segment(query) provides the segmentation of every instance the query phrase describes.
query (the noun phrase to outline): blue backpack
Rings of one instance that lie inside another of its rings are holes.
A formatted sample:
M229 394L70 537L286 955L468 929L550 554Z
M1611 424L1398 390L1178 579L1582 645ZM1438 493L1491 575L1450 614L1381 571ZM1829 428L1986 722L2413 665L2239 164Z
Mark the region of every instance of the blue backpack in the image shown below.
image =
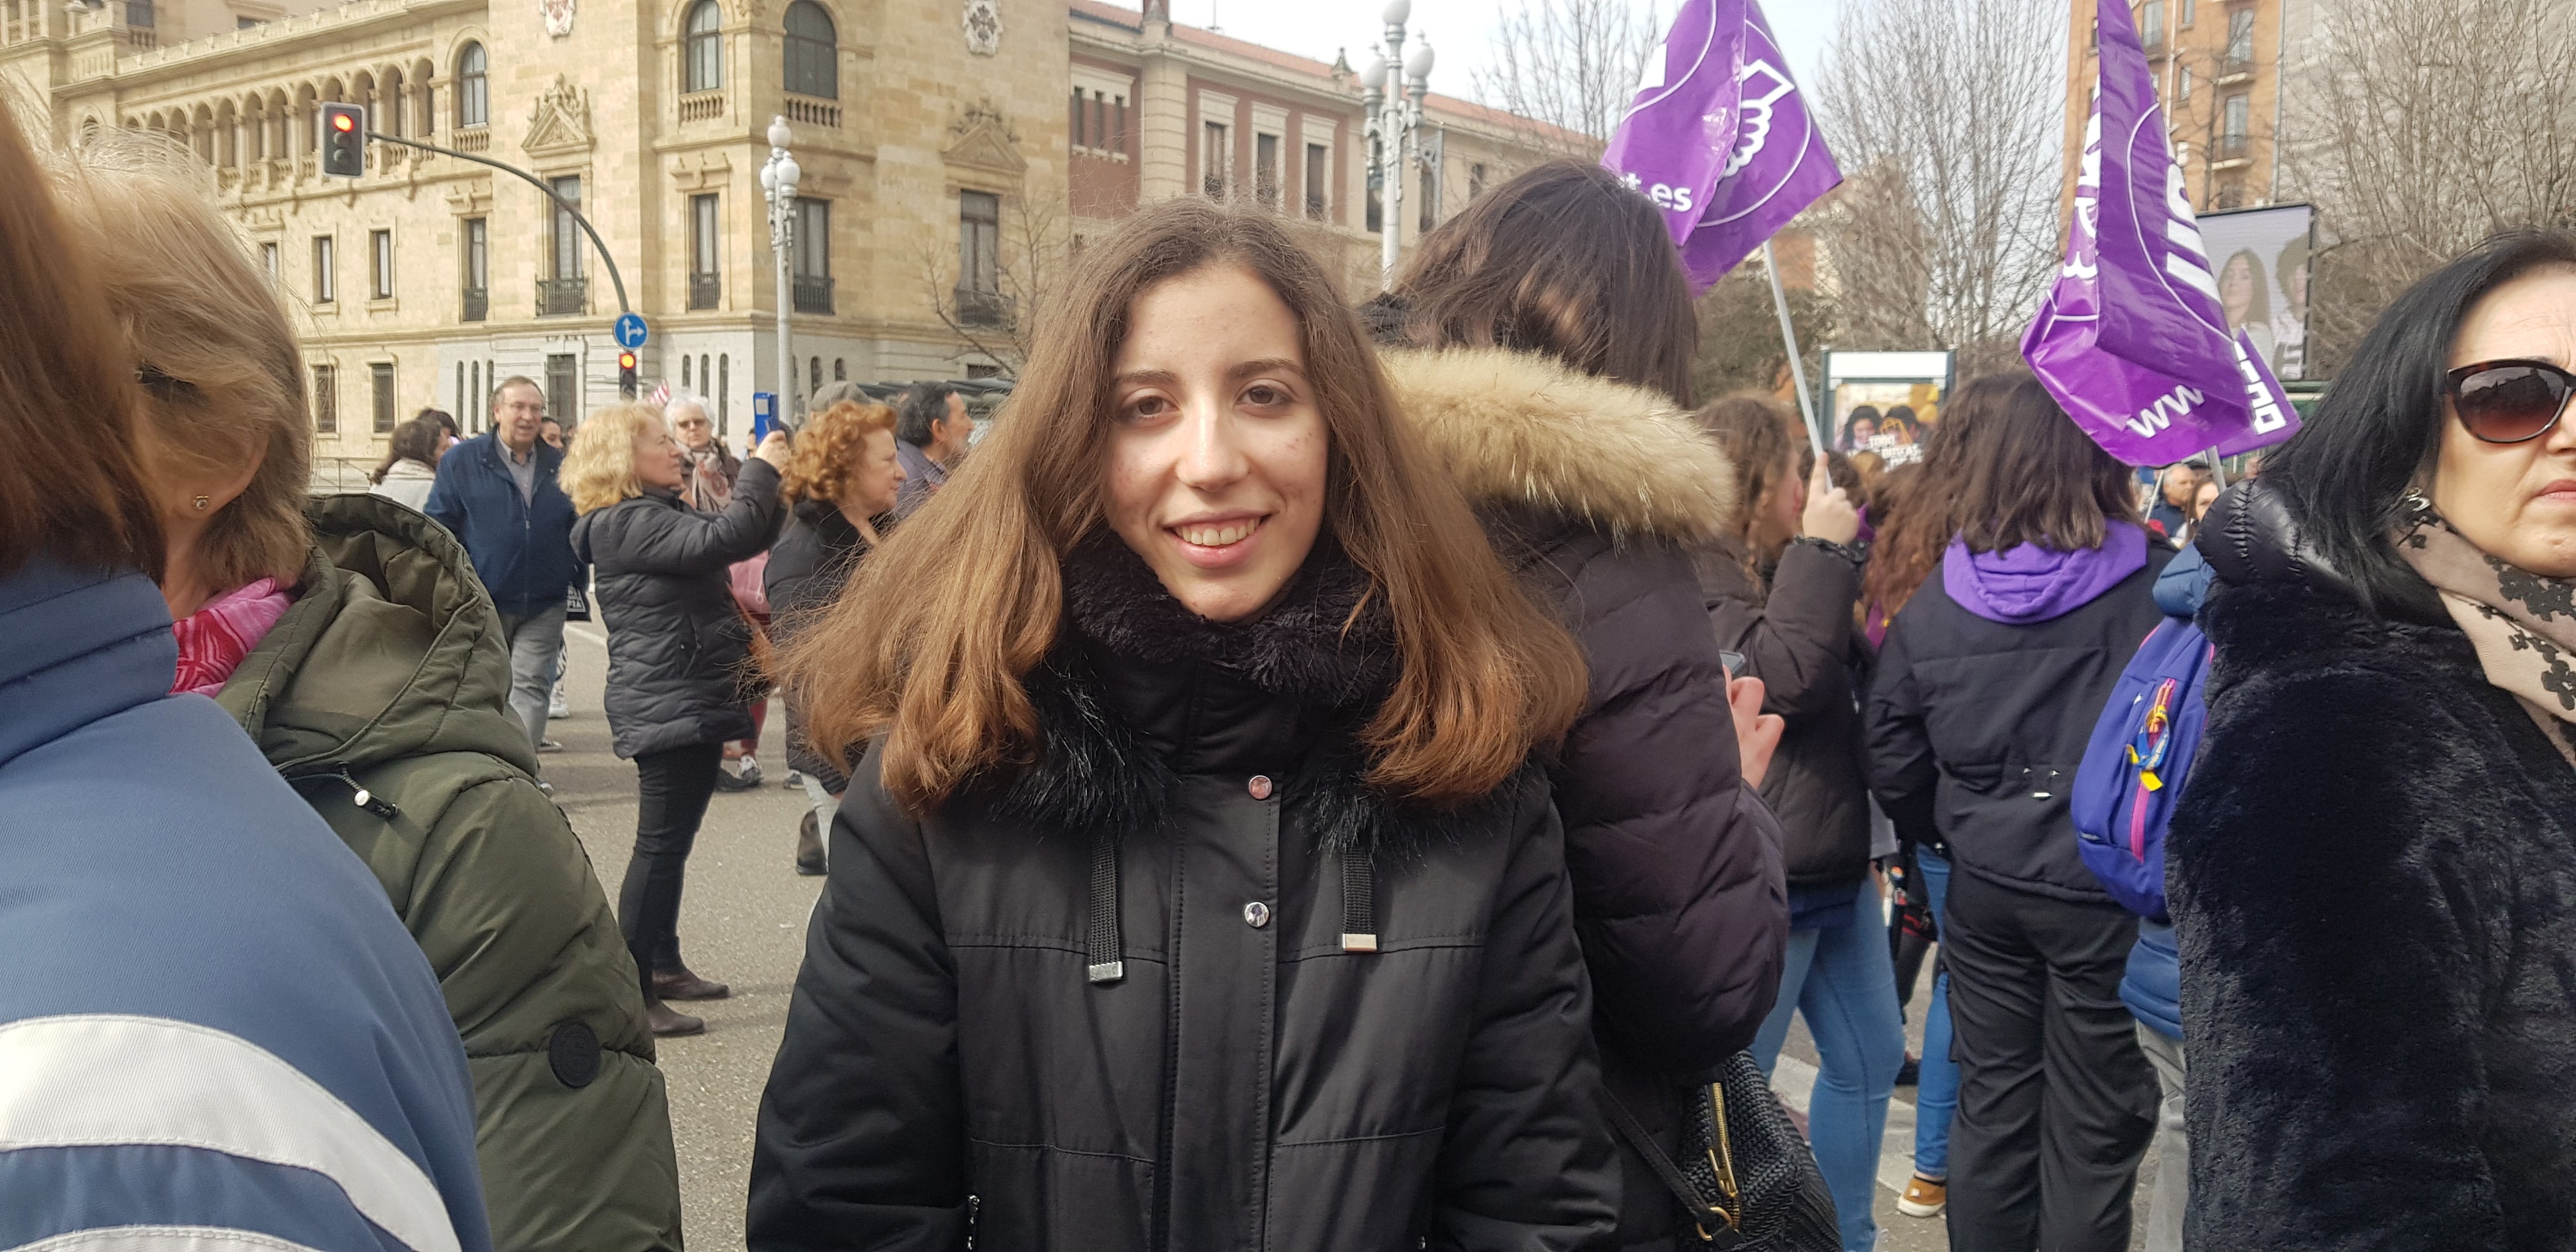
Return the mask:
M2190 620L2168 617L2150 633L2123 672L2094 729L2069 798L2083 862L2116 901L2134 913L2159 922L2167 921L2164 841L2171 818L2205 730L2206 712L2201 689L2214 649Z

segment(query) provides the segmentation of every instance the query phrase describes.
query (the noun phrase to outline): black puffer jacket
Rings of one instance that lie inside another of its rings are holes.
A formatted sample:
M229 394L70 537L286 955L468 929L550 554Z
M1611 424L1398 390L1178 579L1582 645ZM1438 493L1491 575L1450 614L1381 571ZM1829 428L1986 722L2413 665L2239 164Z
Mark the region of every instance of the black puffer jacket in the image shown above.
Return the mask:
M1384 627L1363 623L1351 648L1341 633L1361 580L1345 563L1312 563L1285 603L1251 624L1217 627L1187 614L1116 541L1086 546L1067 571L1067 639L1028 684L1043 728L1039 763L915 819L883 793L872 748L832 828L831 871L759 1119L748 1224L753 1249L1017 1249L1289 1249L1378 1252L1431 1248L1535 1251L1583 1246L1609 1228L1617 1187L1597 1114L1587 981L1572 930L1560 835L1543 786L1526 774L1464 814L1417 813L1362 788L1353 730L1393 677ZM1377 952L1345 951L1342 934L1373 929Z
M780 644L837 601L847 581L869 549L864 537L832 502L805 499L790 507L791 520L772 548L764 573L764 588L771 611L770 636ZM845 792L848 781L828 759L811 748L804 738L802 712L792 698L787 703L787 757L790 768L816 777L831 795ZM886 519L878 520L881 535Z
M1870 870L1870 829L1857 678L1867 675L1869 652L1854 623L1862 570L1855 562L1809 543L1790 543L1765 589L1757 586L1732 550L1711 548L1694 553L1694 565L1719 647L1746 657L1746 673L1765 682L1764 711L1782 716L1787 726L1760 791L1782 827L1788 882L1795 887L1827 887L1858 882Z
M2190 1045L2191 1204L2185 1239L2205 1251L2532 1252L2576 1247L2576 872L2576 776L2513 697L2488 683L2468 638L2447 619L2373 616L2302 542L2282 500L2256 483L2231 490L2214 505L2197 542L2219 578L2199 620L2217 650L2207 692L2207 736L2168 835L2169 900L2181 942L2183 1023Z
M684 746L748 737L754 729L746 706L760 686L750 664L750 633L732 598L727 567L765 549L778 531L777 471L764 460L745 464L731 505L721 514L696 513L671 493L650 491L581 516L572 526L572 545L580 560L595 566L597 601L609 633L610 664L604 703L616 754L624 759Z
M1723 453L1683 414L1650 392L1583 375L1536 356L1494 351L1383 354L1403 408L1485 517L1500 553L1577 634L1590 665L1587 707L1550 774L1564 825L1577 928L1596 989L1596 1029L1611 1090L1671 1147L1671 1081L1703 1070L1749 1044L1777 995L1788 922L1777 824L1741 775L1721 660L1684 547L1711 539L1726 516L1732 474ZM1669 1244L1681 1214L1643 1162L1622 1146L1625 1193L1617 1246Z
M2002 886L2064 900L2104 903L2110 900L2078 854L2068 797L2091 733L2123 669L2163 615L2152 599L2152 585L2174 553L2150 537L2144 566L2077 608L2043 620L2017 625L1980 616L1952 598L1937 567L1898 614L1879 651L1864 715L1873 790L1899 828L1937 830L1955 867Z

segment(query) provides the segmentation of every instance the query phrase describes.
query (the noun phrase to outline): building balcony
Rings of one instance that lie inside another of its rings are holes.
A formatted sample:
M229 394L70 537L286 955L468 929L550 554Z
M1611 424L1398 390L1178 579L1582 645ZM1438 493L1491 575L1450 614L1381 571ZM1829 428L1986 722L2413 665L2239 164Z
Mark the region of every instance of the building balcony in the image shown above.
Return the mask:
M461 320L467 322L479 322L487 320L489 307L488 289L483 287L469 287L462 289L462 301Z
M784 95L784 113L791 123L834 129L842 126L842 105L837 101L788 93Z
M2142 31L2141 40L2144 52L2149 58L2159 58L2164 56L2168 49L2164 32L2160 29Z
M693 310L716 309L721 306L721 290L720 275L715 273L692 273L689 277L688 309Z
M1001 293L958 288L952 292L957 321L964 326L998 329L1009 329L1015 322L1015 300Z
M834 281L828 276L796 275L792 285L792 302L796 312L812 314L829 315L834 313Z
M539 316L557 316L578 315L587 312L586 278L581 277L537 280L537 312Z
M490 128L486 125L474 125L459 128L450 133L449 146L461 153L481 154L488 151L491 143Z
M684 94L678 98L678 120L683 123L716 120L725 116L727 109L727 96L722 89Z
M2214 165L2219 168L2225 168L2250 162L2252 156L2250 134L2222 134L2213 143L2211 151Z
M2229 47L2222 56L2219 75L2216 80L2218 86L2227 86L2251 78L2256 68L2255 60L2250 49L2238 47Z

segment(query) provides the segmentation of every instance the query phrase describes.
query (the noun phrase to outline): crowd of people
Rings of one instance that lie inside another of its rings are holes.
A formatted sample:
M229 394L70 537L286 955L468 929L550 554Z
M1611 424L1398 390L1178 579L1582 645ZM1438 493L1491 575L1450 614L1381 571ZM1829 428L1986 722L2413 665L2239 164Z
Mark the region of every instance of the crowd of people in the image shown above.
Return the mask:
M753 1137L747 1228L753 1248L1680 1248L1777 1219L1767 1178L1814 1174L1834 1221L1800 1249L1877 1247L1878 1163L1893 1091L1917 1087L1913 1176L1896 1206L1978 1252L2128 1248L2140 1162L2161 1141L2144 1227L2150 1249L2563 1248L2576 1241L2576 1046L2576 429L2576 235L2505 236L2436 271L2386 311L2305 431L2224 492L2206 461L2137 478L2022 372L1970 378L1928 420L1874 413L1827 452L1773 396L1695 396L1692 297L1657 212L1600 169L1554 162L1496 185L1423 239L1391 290L1358 306L1274 216L1187 198L1148 207L1084 249L1003 411L984 427L935 382L881 404L840 385L738 456L695 397L593 408L565 436L533 381L504 379L471 438L433 409L398 427L367 495L312 496L300 352L265 277L185 171L111 144L46 163L0 119L0 438L0 794L0 1247L185 1229L204 1246L676 1250L681 1196L657 1039L706 1029L674 1004L729 995L681 956L685 866L716 790L759 784L760 717L775 693L807 807L786 862L825 881ZM2206 630L2206 684L2154 696L2207 706L2200 752L2141 775L2172 807L2151 902L2102 878L2070 801L2149 641ZM612 901L541 776L568 619L605 628L610 738L637 774L635 849ZM1820 1062L1792 1160L1718 1108L1732 1065L1771 1075L1799 1019Z

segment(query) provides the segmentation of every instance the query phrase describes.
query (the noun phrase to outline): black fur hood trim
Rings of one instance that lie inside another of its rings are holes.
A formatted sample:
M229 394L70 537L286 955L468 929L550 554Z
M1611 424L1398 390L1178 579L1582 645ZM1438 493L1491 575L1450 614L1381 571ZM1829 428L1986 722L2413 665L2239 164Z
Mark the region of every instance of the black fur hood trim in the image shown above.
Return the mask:
M1037 760L989 783L994 814L1032 828L1085 840L1159 830L1178 777L1170 760L1121 715L1108 693L1116 677L1091 660L1075 635L1108 653L1111 666L1201 666L1305 706L1306 763L1286 787L1285 806L1321 852L1410 857L1439 844L1492 834L1541 773L1533 763L1477 802L1446 810L1387 795L1363 781L1369 764L1358 735L1395 680L1392 628L1382 598L1373 599L1346 632L1343 626L1369 586L1367 576L1330 544L1320 544L1279 606L1248 623L1213 623L1189 613L1165 591L1148 567L1113 536L1094 536L1066 559L1066 638L1024 683L1040 724Z
M1103 529L1077 546L1064 562L1065 626L1126 660L1149 665L1199 665L1231 675L1262 690L1306 704L1337 710L1377 704L1393 684L1397 670L1392 621L1383 596L1370 595L1374 581L1328 539L1320 539L1276 606L1246 621L1221 624L1195 615L1169 593L1149 567L1114 534Z

